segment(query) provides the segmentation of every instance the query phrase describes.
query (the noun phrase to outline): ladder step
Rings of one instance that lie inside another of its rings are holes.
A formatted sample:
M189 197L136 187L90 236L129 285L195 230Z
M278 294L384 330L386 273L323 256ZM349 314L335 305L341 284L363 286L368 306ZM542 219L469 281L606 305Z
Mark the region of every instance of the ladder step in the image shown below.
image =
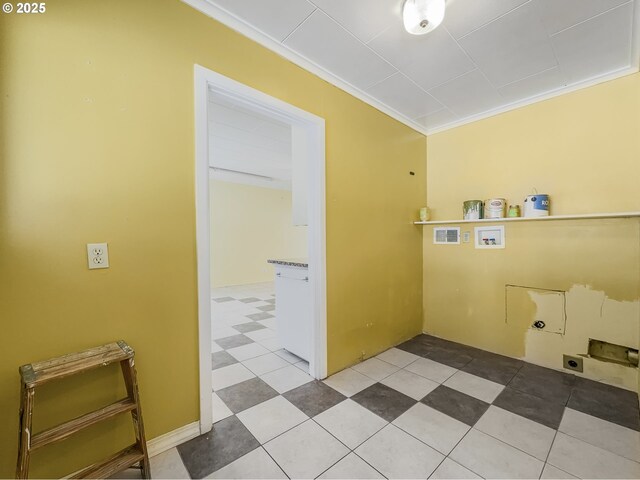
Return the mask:
M134 444L124 449L110 457L100 462L94 464L74 474L71 478L91 478L102 479L107 478L143 460L145 456L138 445Z
M95 368L134 357L134 351L123 341L119 341L107 345L31 364L23 365L19 368L23 383L30 388L43 384L52 380L62 378L89 370Z
M34 435L31 440L31 449L34 450L45 445L57 442L66 438L90 426L119 414L131 411L136 409L136 404L131 398L126 398L102 408L73 419L50 429L41 432Z

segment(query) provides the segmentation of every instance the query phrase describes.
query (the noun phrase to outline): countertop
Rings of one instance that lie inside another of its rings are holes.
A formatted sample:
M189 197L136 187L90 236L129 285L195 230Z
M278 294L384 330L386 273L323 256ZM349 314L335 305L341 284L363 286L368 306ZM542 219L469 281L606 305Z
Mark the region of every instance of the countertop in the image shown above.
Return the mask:
M299 258L297 259L268 259L267 262L271 264L299 267L308 268L308 259Z

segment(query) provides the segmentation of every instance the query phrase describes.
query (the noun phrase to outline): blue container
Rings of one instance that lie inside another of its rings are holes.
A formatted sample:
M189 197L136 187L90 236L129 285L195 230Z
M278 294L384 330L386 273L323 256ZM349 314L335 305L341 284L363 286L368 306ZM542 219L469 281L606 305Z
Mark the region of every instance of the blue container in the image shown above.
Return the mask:
M535 217L550 216L550 196L547 194L534 194L526 197L524 201L524 217Z

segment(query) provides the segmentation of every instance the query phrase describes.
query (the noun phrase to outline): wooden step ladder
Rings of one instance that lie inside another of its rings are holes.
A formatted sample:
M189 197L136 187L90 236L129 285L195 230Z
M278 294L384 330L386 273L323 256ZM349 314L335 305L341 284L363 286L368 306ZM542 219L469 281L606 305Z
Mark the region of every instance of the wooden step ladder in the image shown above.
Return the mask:
M74 474L72 478L105 478L138 463L144 479L151 478L134 361L134 350L122 340L110 344L48 360L21 366L19 370L21 377L21 396L18 456L16 474L17 479L27 479L31 451L46 445L61 441L90 426L119 414L130 412L132 417L136 439L135 443L103 461L93 464ZM35 388L48 382L66 377L111 364L119 361L127 390L127 397L105 407L70 420L52 428L33 434L32 427Z

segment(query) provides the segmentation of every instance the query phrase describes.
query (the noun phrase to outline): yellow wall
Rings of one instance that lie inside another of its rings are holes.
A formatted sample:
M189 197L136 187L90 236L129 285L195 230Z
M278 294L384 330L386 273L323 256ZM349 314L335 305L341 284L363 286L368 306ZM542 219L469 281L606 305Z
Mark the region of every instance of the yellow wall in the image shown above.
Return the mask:
M214 180L210 180L211 254L212 287L247 284L274 281L274 267L266 262L268 258L307 258L307 226L292 226L292 200L290 191Z
M198 419L195 221L194 198L193 64L201 64L326 119L327 183L327 244L329 372L420 332L422 287L421 232L409 225L425 196L425 137L175 0L115 1L58 0L48 3L46 15L0 15L0 306L2 329L0 368L0 477L12 477L17 448L18 365L122 338L136 348L147 433L150 439ZM32 472L34 478L67 474L120 444L129 424L122 418L117 429L106 426L35 455ZM101 374L106 393L100 394L92 375L68 383L81 393L54 408L46 399L51 391L36 394L37 424L41 426L80 409L78 404L116 397L109 391L118 378L115 370ZM87 271L85 243L109 241L111 269Z
M475 250L472 244L433 246L431 227L424 227L424 330L433 334L558 369L562 369L562 354L585 354L589 337L638 348L640 328L640 224L639 219L559 221L551 223L514 223L506 225L506 250ZM428 202L435 220L461 218L463 200L503 197L511 204L521 204L532 188L552 196L552 214L640 211L640 74L635 74L428 137L427 182ZM543 333L527 329L534 319L549 319L550 297L527 292L527 302L505 314L506 284L566 291L566 335ZM585 358L585 376L633 389L638 385L638 370ZM473 239L473 224L462 224L462 231L469 231Z

